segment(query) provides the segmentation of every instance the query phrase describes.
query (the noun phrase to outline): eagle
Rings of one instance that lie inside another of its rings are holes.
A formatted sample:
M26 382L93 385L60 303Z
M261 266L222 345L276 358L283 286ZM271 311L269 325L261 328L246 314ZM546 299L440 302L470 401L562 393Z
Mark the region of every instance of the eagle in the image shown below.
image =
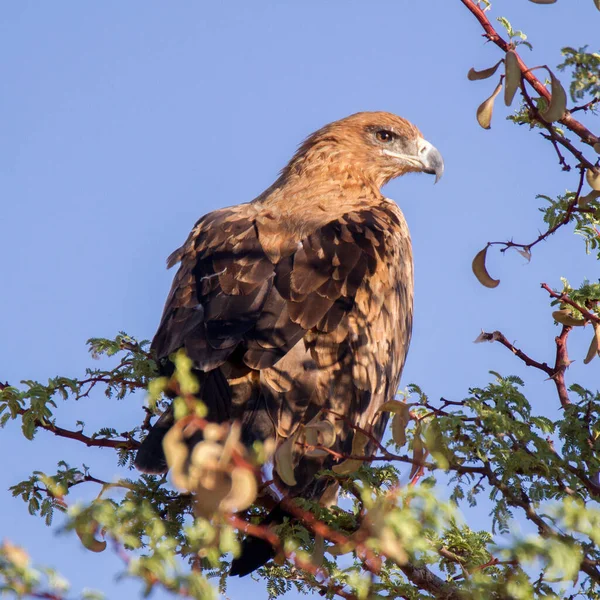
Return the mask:
M361 112L328 124L308 137L269 188L250 202L216 210L199 219L186 240L167 260L168 268L179 265L151 348L163 374L172 373L171 354L183 348L201 385L197 397L206 405L208 422L240 424L243 444L274 439L280 446L300 428L320 417L335 424L335 441L330 448L338 455L351 455L357 427L370 432L373 439L382 439L388 415L378 409L395 396L409 347L413 318L413 263L410 234L403 214L396 203L381 194L381 187L393 178L419 171L441 177L444 167L441 154L409 121L388 112ZM322 456L296 455L292 483L273 473L279 493L324 501L336 497L337 484L316 474L339 463L333 452ZM172 408L163 413L140 446L134 464L145 473L163 473L168 469L162 443L175 418ZM250 537L244 541L241 557L233 562L231 574L244 575L263 565L273 554L268 542ZM265 522L281 521L283 512L275 509ZM364 452L374 451L372 439Z

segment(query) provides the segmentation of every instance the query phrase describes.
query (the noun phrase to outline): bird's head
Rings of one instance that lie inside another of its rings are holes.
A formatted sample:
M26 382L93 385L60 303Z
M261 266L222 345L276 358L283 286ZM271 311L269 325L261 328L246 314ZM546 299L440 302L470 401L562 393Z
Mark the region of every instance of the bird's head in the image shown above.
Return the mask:
M396 177L413 172L422 172L436 175L436 183L443 174L444 164L441 155L435 147L423 138L419 130L407 120L387 112L361 112L329 124L313 134L303 143L288 167L293 171L309 171L316 167L324 168L333 173L339 171L341 176L350 175L354 172L379 187Z

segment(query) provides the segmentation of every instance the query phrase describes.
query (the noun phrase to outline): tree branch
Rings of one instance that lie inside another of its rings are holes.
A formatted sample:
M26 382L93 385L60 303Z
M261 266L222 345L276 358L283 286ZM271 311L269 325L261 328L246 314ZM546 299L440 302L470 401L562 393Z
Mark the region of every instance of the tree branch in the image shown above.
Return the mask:
M513 49L512 45L501 37L488 19L485 13L477 4L474 0L460 0L463 4L475 17L483 28L485 37L506 53ZM592 146L600 141L600 138L591 132L581 123L572 117L568 110L560 123L575 134L585 143ZM521 58L517 55L518 65L524 78L540 96L544 98L549 102L551 98L551 94L542 83L524 63Z

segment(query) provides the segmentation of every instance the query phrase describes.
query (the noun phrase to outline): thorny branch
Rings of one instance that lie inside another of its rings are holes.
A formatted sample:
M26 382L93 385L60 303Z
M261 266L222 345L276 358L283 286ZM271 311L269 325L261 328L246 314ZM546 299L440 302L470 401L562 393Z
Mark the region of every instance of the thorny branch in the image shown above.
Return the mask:
M35 426L48 431L59 437L62 437L79 441L89 447L104 447L120 449L133 450L137 449L140 443L132 438L126 437L122 440L107 438L97 438L85 435L80 431L73 431L57 426L52 423L35 419ZM24 415L28 413L30 409L20 409L17 411L19 415Z
M556 339L556 357L554 367L550 367L547 363L541 363L531 358L521 350L513 345L501 332L497 331L490 333L483 332L478 340L487 341L497 341L507 348L528 366L531 366L546 373L551 380L555 383L560 401L563 408L571 404L568 394L565 382L565 372L570 363L567 351L567 336L572 328L569 326L563 326L561 333Z
M556 223L546 231L538 236L534 241L527 244L516 243L511 241L501 242L490 242L489 245L500 245L504 246L500 251L503 253L510 248L522 248L529 252L534 246L543 241L553 234L559 229L570 222L574 213L579 212L587 212L587 209L582 209L578 207L578 203L581 193L585 176L585 170L580 167L580 176L577 190L575 195L569 203L563 217ZM554 142L554 139L549 136L547 137ZM562 155L558 152L559 155L562 159Z
M556 299L563 303L567 304L580 312L584 318L588 320L593 323L600 324L600 317L586 309L586 308L578 304L571 300L568 296L563 293L557 292L553 290L546 283L542 283L541 287L548 292L551 297Z

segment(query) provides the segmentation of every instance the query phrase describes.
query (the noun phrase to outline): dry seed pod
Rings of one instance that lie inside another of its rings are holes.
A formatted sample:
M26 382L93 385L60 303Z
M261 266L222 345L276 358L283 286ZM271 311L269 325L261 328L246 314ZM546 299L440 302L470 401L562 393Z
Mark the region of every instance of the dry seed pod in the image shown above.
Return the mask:
M551 96L550 103L546 110L540 113L543 119L549 123L560 120L564 115L567 103L567 95L561 83L549 69L551 80Z
M170 470L173 485L180 490L185 491L189 491L192 486L189 485L189 478L184 469L188 456L188 449L183 440L183 434L180 427L174 426L168 431L163 440L163 448L168 466Z
M289 486L293 486L297 484L294 473L294 453L296 441L300 431L299 427L295 432L280 445L276 451L274 456L275 462L275 469L283 482Z
M76 533L85 548L93 552L102 552L106 549L107 545L106 541L97 540L94 536L98 528L98 523L94 520L91 521L75 527Z
M406 443L406 428L408 424L408 420L403 417L402 413L396 413L393 418L392 423L392 437L395 444L399 447L403 447Z
M589 203L599 198L600 196L600 191L593 190L584 196L580 196L578 200L578 206L581 208L586 208Z
M226 512L240 511L249 507L257 497L258 491L256 479L251 470L240 467L235 467L231 474L231 492L219 503L219 508Z
M568 309L561 309L563 310L554 311L552 314L554 320L561 324L569 326L585 326L585 319L578 319L574 317Z
M584 360L584 364L588 364L592 361L594 357L600 353L600 325L593 323L594 331L594 336L591 342L589 347L588 352Z
M396 400L390 400L381 405L377 412L390 412L395 413L399 412L403 413L407 412L408 413L410 409L409 405L403 402Z
M594 191L600 191L600 169L591 170L593 169L587 169L586 172L586 180L590 186Z
M600 0L594 0L594 3L597 9L600 10Z
M518 61L517 55L513 50L509 50L506 55L505 60L505 80L504 99L506 107L512 104L516 92L519 87L521 80L521 72Z
M417 424L417 428L415 431L415 436L413 440L413 465L409 477L411 480L421 467L421 464L424 459L425 455L425 447L422 440L420 436L420 428Z
M486 264L485 263L488 246L483 249L477 253L472 263L472 268L473 272L481 284L489 288L494 288L498 286L501 280L494 279L490 276L486 268Z
M347 459L341 463L333 466L332 470L339 474L348 474L357 471L363 463L363 461L359 459ZM359 431L355 431L354 434L352 446L352 455L359 456L363 454L365 447L369 441L368 437Z
M490 129L494 103L495 99L500 92L503 84L499 83L491 96L487 99L478 107L477 112L477 120L481 127L485 129Z
M470 69L467 75L468 79L472 81L486 79L490 77L495 73L502 61L503 60L499 60L496 64L489 68L479 71L477 71L473 68Z

